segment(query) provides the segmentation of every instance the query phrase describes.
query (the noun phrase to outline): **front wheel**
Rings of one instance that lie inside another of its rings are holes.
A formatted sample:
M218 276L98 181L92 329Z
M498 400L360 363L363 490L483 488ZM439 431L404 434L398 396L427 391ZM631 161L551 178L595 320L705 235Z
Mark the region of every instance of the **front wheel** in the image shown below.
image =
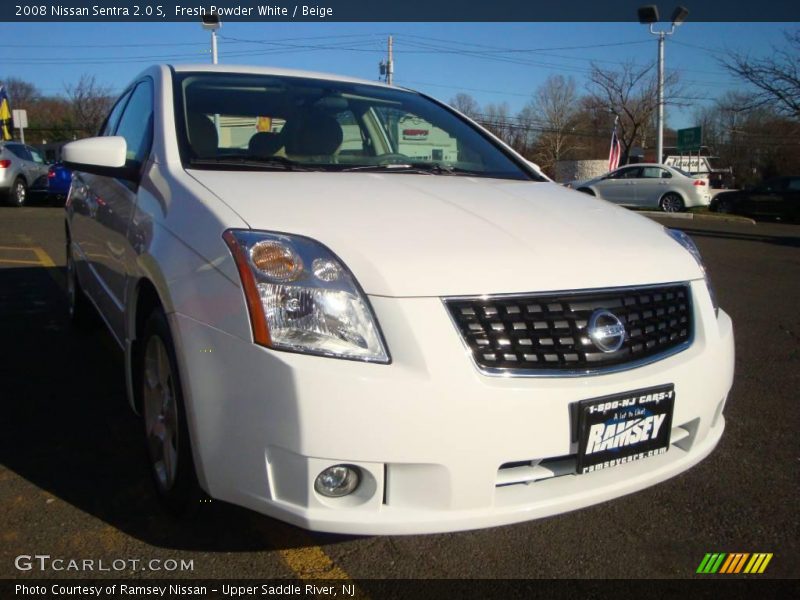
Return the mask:
M733 204L730 200L726 199L721 199L718 203L716 208L716 212L727 214L730 214L734 212Z
M673 193L668 193L660 200L660 207L663 212L669 212L673 213L682 212L685 208L684 202L680 195Z
M185 513L196 507L202 497L195 470L189 433L176 357L170 329L163 311L156 309L148 318L141 341L142 355L138 365L146 446L152 473L160 501L169 512L176 515Z

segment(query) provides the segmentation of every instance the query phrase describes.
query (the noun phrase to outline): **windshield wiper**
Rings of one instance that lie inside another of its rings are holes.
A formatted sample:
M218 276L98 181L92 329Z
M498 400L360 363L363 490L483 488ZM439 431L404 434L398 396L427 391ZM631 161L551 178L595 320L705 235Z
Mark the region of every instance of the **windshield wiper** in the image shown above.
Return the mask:
M307 171L311 170L290 159L280 156L262 157L254 155L244 154L237 154L233 155L224 155L208 158L194 158L189 161L192 166L217 166L250 167L264 169L277 169L291 171Z
M414 162L407 163L390 163L370 165L360 165L343 169L343 171L370 171L393 172L421 174L445 175L481 176L484 174L477 172L463 169L449 165L444 165L440 163Z

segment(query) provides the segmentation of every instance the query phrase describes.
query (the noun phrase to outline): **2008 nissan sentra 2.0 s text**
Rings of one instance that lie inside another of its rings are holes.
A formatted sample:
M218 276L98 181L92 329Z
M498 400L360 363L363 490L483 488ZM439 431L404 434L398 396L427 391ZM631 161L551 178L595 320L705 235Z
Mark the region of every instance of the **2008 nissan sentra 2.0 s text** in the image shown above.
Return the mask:
M369 82L312 73L246 67L156 66L140 75L114 106L99 136L65 145L63 159L76 171L66 206L68 289L74 324L90 324L95 308L124 351L130 403L141 415L155 482L166 506L176 512L195 504L204 493L310 529L361 534L396 534L456 530L512 523L560 513L628 494L685 471L713 451L724 430L723 409L733 376L733 335L730 317L717 307L697 249L688 237L620 208L550 182L513 150L447 106L418 93Z

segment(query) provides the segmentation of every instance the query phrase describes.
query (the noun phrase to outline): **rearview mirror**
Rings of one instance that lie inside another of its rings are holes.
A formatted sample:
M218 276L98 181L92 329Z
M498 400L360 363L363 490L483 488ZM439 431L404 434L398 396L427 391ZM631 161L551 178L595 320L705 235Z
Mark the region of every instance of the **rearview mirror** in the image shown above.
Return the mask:
M62 149L62 161L64 165L73 170L133 181L138 181L138 165L132 165L126 160L127 146L125 138L120 136L105 136L88 138L68 143Z

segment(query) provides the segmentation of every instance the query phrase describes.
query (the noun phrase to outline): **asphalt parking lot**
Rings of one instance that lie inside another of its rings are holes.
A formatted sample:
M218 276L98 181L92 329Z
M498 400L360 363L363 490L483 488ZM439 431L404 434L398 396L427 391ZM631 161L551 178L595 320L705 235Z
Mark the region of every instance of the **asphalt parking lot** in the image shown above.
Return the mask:
M706 552L767 552L775 554L763 577L800 577L800 410L800 226L775 223L744 224L704 220L663 221L690 233L703 251L721 305L734 319L737 351L735 383L726 409L727 429L720 445L708 459L681 476L637 494L569 514L523 524L465 533L402 537L348 537L309 533L224 503L208 502L191 520L174 521L158 509L143 454L139 421L127 408L120 352L105 331L77 335L68 326L64 290L63 210L38 206L20 209L0 207L0 515L0 578L133 576L137 577L258 578L655 578L692 577ZM22 554L87 559L193 560L192 571L134 570L109 573L19 571L14 558Z

